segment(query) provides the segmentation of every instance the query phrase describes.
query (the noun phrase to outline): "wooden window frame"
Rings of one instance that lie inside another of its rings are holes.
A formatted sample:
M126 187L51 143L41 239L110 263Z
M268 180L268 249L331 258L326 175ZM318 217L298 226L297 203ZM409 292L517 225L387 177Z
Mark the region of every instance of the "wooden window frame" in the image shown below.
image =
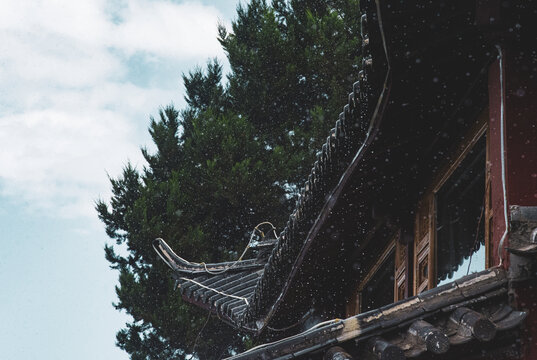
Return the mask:
M413 275L413 293L416 295L428 289L432 289L437 286L436 269L436 246L437 240L435 215L437 210L436 195L462 162L477 142L486 134L486 147L485 192L485 250L486 256L485 267L490 267L490 248L492 213L490 198L490 174L489 157L488 108L485 108L479 116L475 126L471 128L468 134L452 153L456 155L442 169L434 179L428 189L417 204L414 228Z
M403 241L403 237L402 230L399 230L395 239L395 258L394 281L394 301L402 300L406 298L410 295L411 291L410 287L412 286L411 281L412 275L410 271L413 265L409 262L411 254L409 254L412 244Z
M396 240L398 237L397 233L389 242L382 252L379 258L366 274L362 280L359 284L356 290L355 296L353 296L356 300L354 307L355 314L358 314L362 312L362 293L367 285L378 271L384 262L395 252L396 248ZM396 298L395 288L396 290L396 285L394 286L394 302ZM394 284L396 284L396 282L394 278Z

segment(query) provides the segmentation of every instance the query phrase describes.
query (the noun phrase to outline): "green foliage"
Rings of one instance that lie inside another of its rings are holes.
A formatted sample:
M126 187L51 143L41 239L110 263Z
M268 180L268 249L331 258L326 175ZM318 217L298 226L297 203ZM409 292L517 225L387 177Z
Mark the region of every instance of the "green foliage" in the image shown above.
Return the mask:
M274 0L271 7L261 0L254 0L246 8L239 6L236 20L233 24L233 32L229 33L221 25L219 29L220 42L227 52L232 71L229 77L229 92L234 111L244 115L256 127L258 136L272 146L282 146L287 153L297 155L290 161L285 180L295 183L303 183L313 160L313 149L317 149L324 141L328 130L336 120L353 80L357 79L360 61L361 40L359 36L360 15L358 1L294 1ZM314 121L311 111L317 107L324 109L324 119L321 137L311 137ZM288 135L292 132L294 140Z
M231 68L227 85L222 82L222 66L215 60L209 61L205 69L197 68L183 76L187 107L180 111L171 106L163 108L157 118L150 118L149 132L156 147L156 153L141 149L148 165L140 171L128 164L117 179L111 179L112 196L109 201L99 200L95 206L107 233L117 244L105 246L105 257L119 273L116 308L132 315L132 321L117 333L117 344L135 359L185 359L194 353L201 359L217 358L241 349L252 342L215 318L208 318L205 313L183 302L173 286L169 271L152 249L151 240L161 236L186 259L209 262L236 259L248 241L248 234L257 223L270 219L281 230L292 207L294 192L309 173L314 153L325 139L328 128L332 126L357 75L360 59L358 1L290 1L276 0L270 5L263 1L254 0L248 5L239 7L231 34L220 25L220 41L227 53Z

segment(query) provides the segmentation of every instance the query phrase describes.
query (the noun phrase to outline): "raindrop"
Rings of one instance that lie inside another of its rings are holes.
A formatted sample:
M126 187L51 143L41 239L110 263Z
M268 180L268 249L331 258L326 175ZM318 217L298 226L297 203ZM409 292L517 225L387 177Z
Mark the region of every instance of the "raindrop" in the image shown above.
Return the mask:
M525 94L525 90L521 88L519 88L518 90L517 88L516 95L519 97L523 97Z

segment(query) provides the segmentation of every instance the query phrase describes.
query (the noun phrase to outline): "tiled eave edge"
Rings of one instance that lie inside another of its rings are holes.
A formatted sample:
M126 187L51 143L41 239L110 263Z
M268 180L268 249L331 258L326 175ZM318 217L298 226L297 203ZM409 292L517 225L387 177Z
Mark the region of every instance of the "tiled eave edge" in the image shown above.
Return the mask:
M324 225L332 210L336 205L343 190L352 176L356 176L357 169L368 147L372 142L379 128L388 99L391 86L391 71L388 63L382 88L375 91L372 80L375 76L379 76L374 69L369 50L370 46L368 30L368 15L377 10L375 4L368 4L364 1L361 5L363 14L362 18L363 58L359 79L353 86L353 92L349 94L348 102L322 148L308 178L300 192L296 206L279 238L278 242L271 254L256 287L252 301L243 320L238 326L247 329L256 329L258 335L264 330L277 311L287 292L310 247ZM382 45L387 60L387 52L383 38Z
M254 259L212 264L192 263L175 254L165 241L159 238L154 240L153 245L156 252L173 271L173 276L184 300L217 315L221 319L230 325L236 327L246 309L264 264L263 259Z
M216 305L214 301L204 301L202 296L207 296L204 292L209 294L209 296L213 294L212 290L206 290L196 287L195 293L197 291L202 291L202 293L195 296L191 295L193 292L187 293L181 289L182 298L184 301L190 303L208 311L218 316L218 318L233 327L237 327L237 319L234 315L232 311L234 309L229 309L229 311L223 311L222 306ZM243 307L249 306L241 300L235 300L227 298L223 301L228 301L228 304L234 301L234 305L233 308L242 306ZM254 287L248 287L244 290L250 290ZM245 330L254 331L254 329L242 329ZM249 275L249 273L245 273L245 276Z
M230 267L231 263L206 264L189 262L174 253L162 239L156 239L153 244L155 249L164 262L174 271L174 277L193 278L202 274L223 271L230 272L263 270L243 317L239 319L224 319L231 324L248 332L261 333L272 318L286 294L312 243L316 238L346 185L355 174L366 150L373 140L378 129L390 90L390 69L386 70L383 86L379 89L375 89L372 79L382 75L374 71L373 61L370 50L372 45L369 40L368 19L371 13L376 11L375 4L364 1L360 6L363 14L362 21L363 59L358 81L353 84L353 90L348 97L348 101L318 155L308 179L301 190L297 203L266 264L262 264L254 259L241 261ZM183 294L184 299L201 307L213 311L214 309ZM384 41L379 41L376 46L384 46Z
M498 268L494 268L467 276L453 282L422 293L418 295L384 307L351 317L344 320L336 320L325 325L269 344L263 345L241 354L237 355L229 359L291 359L352 340L362 342L371 339L375 341L383 341L389 346L397 346L382 340L382 336L395 330L401 331L420 321L426 320L440 313L446 314L467 311L473 314L478 313L466 308L494 298L506 298L507 287L508 283L505 270ZM519 325L526 316L525 312L515 311L505 305L495 319L484 319L493 325L493 338L496 330L507 330ZM463 336L458 335L449 339L452 344L457 344L469 341L476 336L468 333ZM422 349L410 357L419 355L427 349Z

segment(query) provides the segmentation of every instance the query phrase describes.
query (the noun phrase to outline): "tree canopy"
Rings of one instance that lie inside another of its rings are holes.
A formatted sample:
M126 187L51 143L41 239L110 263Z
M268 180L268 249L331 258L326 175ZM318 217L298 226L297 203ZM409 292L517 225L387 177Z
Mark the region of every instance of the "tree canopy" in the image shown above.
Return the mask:
M184 257L197 261L213 262L236 259L248 241L249 233L256 224L269 219L280 229L292 208L296 191L308 174L316 151L323 142L358 74L360 61L359 8L357 0L274 0L270 5L262 0L253 0L246 6L239 5L231 30L219 25L219 40L227 54L231 70L224 80L222 65L210 59L205 68L195 68L182 77L186 91L186 107L180 110L171 105L163 108L156 118L150 118L149 132L156 147L155 153L141 149L148 165L140 170L128 164L118 178L111 178L112 198L97 201L96 209L108 235L117 244L105 246L105 257L119 273L116 307L133 317L117 334L117 345L128 353L132 359L184 359L193 354L202 359L220 358L245 348L249 340L220 321L183 302L174 287L169 271L152 249L151 241L161 236Z

